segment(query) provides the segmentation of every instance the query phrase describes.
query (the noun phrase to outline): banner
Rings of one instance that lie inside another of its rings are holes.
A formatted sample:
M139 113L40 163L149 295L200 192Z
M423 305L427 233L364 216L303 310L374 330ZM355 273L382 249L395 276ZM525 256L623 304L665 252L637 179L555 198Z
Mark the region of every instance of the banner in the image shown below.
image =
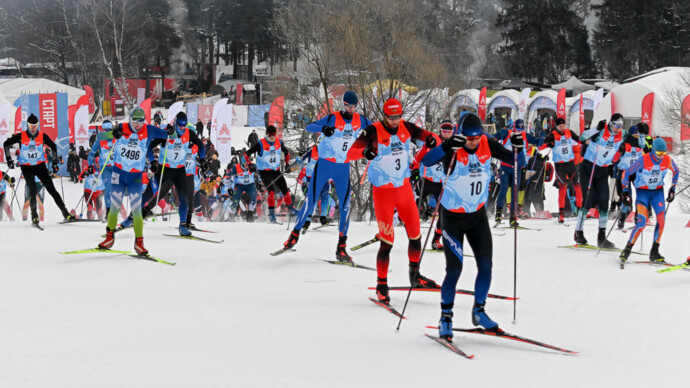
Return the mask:
M22 109L20 105L15 112L14 131L15 134L20 132L23 131L22 114Z
M681 110L681 130L680 139L681 141L690 140L690 94L684 98L682 103Z
M233 105L233 120L232 125L238 127L242 127L247 126L248 122L248 106L244 105L245 106L239 105Z
M604 95L604 89L602 88L598 88L595 93L594 100L593 111L597 111L596 110L603 99Z
M612 90L610 93L611 99L610 98L611 106L611 115L618 112L617 109L617 103L615 98L615 94Z
M78 106L86 105L88 108L89 102L89 96L85 94L79 98L76 104Z
M95 102L93 90L89 85L84 85L84 89L88 97L89 113L89 114L93 114L95 111Z
M71 144L75 144L75 139L74 120L74 116L77 110L78 106L79 105L71 105L69 106L68 107L68 117L70 136L70 142Z
M563 89L560 89L557 95L557 108L556 112L557 114L557 118L561 118L566 119L566 92L565 88L561 88Z
M218 101L214 104L212 112L211 127L209 131L212 144L217 145L217 136L216 138L218 132L216 131L218 114L223 107L227 105L228 98L223 98Z
M237 84L237 86L235 96L236 105L242 105L243 89L243 85L241 84Z
M248 125L251 127L266 127L268 119L268 112L270 108L270 105L250 105L248 109Z
M525 113L527 109L527 102L529 98L531 92L531 88L526 88L524 89L523 89L520 95L518 107L518 118L524 120L525 118Z
M9 103L4 103L0 108L0 144L1 146L10 135L10 121L11 113L13 106ZM5 162L4 147L0 146L0 162Z
M137 88L137 104L140 106L143 102L145 100L146 90L145 88Z
M174 122L176 119L177 114L183 110L184 106L184 102L180 101L174 103L168 108L167 119L167 123L171 124L171 125L175 126ZM191 124L191 120L190 122L188 116L188 120ZM196 125L196 122L192 123Z
M80 146L84 146L84 150L89 148L89 121L88 104L79 106L76 111L74 117L75 141L75 145L78 151Z
M197 103L187 103L187 107L186 111L187 111L188 122L194 125L196 125L198 121L198 110L199 104Z
M213 110L213 105L198 105L197 120L202 122L209 134L212 128L208 125L212 120L213 116L212 114Z
M58 149L58 154L63 157L64 162L60 166L59 174L63 176L68 175L67 168L67 161L69 154L69 134L68 99L68 93L57 93L57 116L56 120L57 126L57 135L54 140Z
M486 119L486 96L487 88L483 87L480 92L479 100L478 105L478 115L482 121L483 123Z
M283 126L284 102L284 97L280 96L273 101L269 110L268 115L268 125L273 125L277 128L278 134L278 138L282 138Z
M218 157L223 167L231 161L232 157L231 151L232 137L233 104L221 106L216 117L216 131L215 135L216 141L211 140L218 152Z
M146 119L146 124L151 124L151 98L143 100L143 102L138 106L140 107L144 110Z
M57 113L57 95L54 93L43 93L39 95L39 117L40 129L44 134L49 136L53 140L57 139L58 132Z
M580 94L579 105L579 128L580 132L578 133L582 134L584 132L585 124L584 104L583 99L583 94Z
M643 98L641 108L641 121L645 123L649 126L649 135L653 136L652 120L653 116L654 94L653 92L648 94Z

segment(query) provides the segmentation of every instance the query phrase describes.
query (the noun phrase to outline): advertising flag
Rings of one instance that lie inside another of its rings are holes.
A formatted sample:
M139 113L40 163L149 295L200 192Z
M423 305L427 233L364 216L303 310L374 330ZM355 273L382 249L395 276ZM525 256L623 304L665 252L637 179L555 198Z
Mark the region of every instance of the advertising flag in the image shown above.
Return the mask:
M565 120L566 118L566 92L565 88L561 88L563 89L560 89L557 95L557 117Z
M641 108L641 121L645 123L649 126L649 135L653 136L652 120L653 116L654 96L654 92L648 94L643 98Z
M478 105L478 115L482 121L483 123L486 119L486 98L487 88L483 87L480 92L479 100Z

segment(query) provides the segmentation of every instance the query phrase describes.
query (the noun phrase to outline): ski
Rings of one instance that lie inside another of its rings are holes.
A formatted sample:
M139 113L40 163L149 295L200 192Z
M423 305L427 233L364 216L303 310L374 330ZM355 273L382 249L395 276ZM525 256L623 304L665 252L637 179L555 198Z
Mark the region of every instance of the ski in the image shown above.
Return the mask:
M452 340L443 339L429 334L424 335L429 338L442 345L453 352L459 355L468 359L473 359L475 355L469 355L463 351L452 342Z
M41 226L37 224L32 224L32 227L34 227L42 231L45 229Z
M372 244L379 241L378 237L374 237L373 239L366 241L365 242L355 246L349 249L352 251L358 250L364 247Z
M601 249L602 251L617 252L619 253L623 251L621 249L613 248L599 248L599 247L587 244L586 245L582 244L573 244L575 245L558 246L558 248L582 249L598 250ZM647 253L632 251L631 253L633 254L646 256L648 255Z
M499 226L499 228L504 229L512 229L525 230L536 231L540 231L543 229L539 228L532 228L520 226Z
M426 288L417 287L413 288L414 291L433 292L440 292L442 287L432 288ZM519 298L515 298L501 295L489 294L487 296L490 298L504 300L518 300ZM410 287L408 286L397 286L393 287L389 287L389 291L408 291ZM456 294L471 295L475 295L474 291L461 289L456 289ZM375 287L369 287L370 290L375 290Z
M294 252L297 250L293 249L289 249L283 248L279 250L274 252L270 253L271 256L277 256L286 252Z
M668 263L664 261L660 262L646 261L630 261L630 262L642 264L647 264L655 266L660 266L673 267L674 265L670 263Z
M128 254L132 253L129 251L113 250L109 249L93 248L89 248L91 249L86 249L71 251L63 252L59 252L57 253L64 254L72 254L93 253L111 253L124 254Z
M542 342L523 337L513 334L504 331L500 329L497 331L490 331L483 328L478 327L476 328L467 329L461 328L454 328L453 331L479 334L503 338L525 343L569 354L578 354L579 352L566 349L547 344ZM438 326L427 326L427 328L433 328L438 329Z
M690 264L687 262L685 263L665 268L662 269L657 271L657 273L662 273L669 272L682 269L686 269L690 268Z
M186 228L189 229L187 230L194 231L208 233L219 233L219 231L214 231L201 229L197 228L194 226ZM178 229L178 227L174 226L169 227L173 229Z
M407 318L404 316L389 304L384 303L377 300L373 298L369 298L372 302L384 308L391 313L400 318L405 319Z
M435 249L425 249L425 252L431 252L442 253L445 251L442 249L439 250ZM464 254L463 252L463 256L466 257L473 257L475 256L468 254Z
M270 221L268 222L272 224L283 225L283 222L275 221Z
M374 271L378 271L374 268L362 265L352 262L343 262L335 260L330 260L320 259L318 260L323 261L331 264L338 265L348 266L354 268L359 268Z
M335 224L324 224L317 226L312 230L317 230L328 227L333 226L335 226Z
M492 235L497 236L503 236L507 234L504 232L499 232L497 233L492 233Z
M162 235L170 237L181 238L191 240L207 242L212 243L216 243L218 244L223 242L225 240L213 240L197 237L192 235L188 236L175 235L169 234L164 234Z
M169 265L173 266L177 264L176 263L164 261L164 260L157 258L147 254L146 255L132 254L128 254L126 255L135 258L142 259Z
M84 222L101 222L101 220L80 219L77 219L72 221L66 220L60 221L59 224L66 224Z

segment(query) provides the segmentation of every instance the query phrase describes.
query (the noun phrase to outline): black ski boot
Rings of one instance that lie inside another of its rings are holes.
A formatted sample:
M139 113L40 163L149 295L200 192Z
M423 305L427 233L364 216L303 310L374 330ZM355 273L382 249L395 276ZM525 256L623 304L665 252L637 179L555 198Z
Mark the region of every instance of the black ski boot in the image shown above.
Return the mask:
M415 288L437 288L439 287L436 282L420 274L419 267L419 262L415 263L409 263L409 277L411 286Z
M584 234L582 230L578 231L576 229L574 237L575 241L578 245L587 245L587 241L584 236Z
M336 253L336 260L340 262L348 263L352 263L352 258L347 254L346 249L346 244L347 236L340 236L339 239L337 248Z
M253 222L255 221L254 212L252 211L247 211L246 214L246 221L249 222Z
M381 279L382 278L377 278L376 294L377 296L378 301L385 304L389 304L390 300L389 293L389 288L387 284L387 278Z
M72 222L76 221L77 220L76 216L69 213L66 208L64 208L60 211L62 211L62 214L65 220L65 221Z
M495 222L496 224L500 224L502 221L502 208L496 208L495 218Z
M515 214L511 213L510 216L510 226L513 227L518 227L519 225Z
M627 243L625 247L621 253L619 257L619 259L623 262L627 261L628 257L630 256L633 245L632 243Z
M615 249L615 245L611 242L606 239L606 229L604 228L599 228L599 230L597 240L597 244L599 248L611 249Z
M320 221L321 225L325 225L329 224L329 221L327 217L325 216L320 216Z
M650 257L650 261L660 263L665 262L665 258L660 254L658 250L659 248L659 243L654 242L651 249L649 259Z

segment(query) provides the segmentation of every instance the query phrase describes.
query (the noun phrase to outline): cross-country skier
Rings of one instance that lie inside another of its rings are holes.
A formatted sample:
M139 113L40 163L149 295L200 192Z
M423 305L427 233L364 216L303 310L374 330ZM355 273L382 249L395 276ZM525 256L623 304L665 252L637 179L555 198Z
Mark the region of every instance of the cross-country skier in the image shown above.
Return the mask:
M142 191L142 174L145 170L147 152L149 143L155 139L167 139L167 132L155 126L146 124L145 111L138 106L130 114L129 123L122 123L113 129L112 134L115 139L114 148L115 157L111 180L112 191L111 196L111 206L108 216L105 240L98 245L100 249L110 249L114 243L114 232L125 193L129 195L130 204L132 209L135 238L134 248L137 254L147 256L148 252L143 243L143 219L141 211Z
M495 331L499 330L498 325L485 313L485 305L491 282L493 250L491 232L486 211L484 207L488 198L488 185L490 178L492 157L498 158L502 163L509 165L514 164L513 146L518 153L518 168L525 164L524 153L520 151L524 144L524 135L516 131L510 135L511 150L506 149L503 145L483 132L481 120L475 113L463 112L458 121L458 132L424 157L423 162L431 165L443 161L444 168L448 172L454 158L454 165L448 176L441 200L442 225L446 263L446 274L441 291L441 306L442 312L439 327L439 337L447 339L452 339L452 319L456 285L463 268L464 238L466 238L473 251L478 269L475 285L475 299L472 315L473 324Z
M206 167L206 161L205 156L206 150L202 140L200 140L201 146L190 141L190 146L187 150L185 164L187 201L188 207L185 225L188 230L195 230L197 229L192 222L192 216L196 208L195 201L195 197L200 185L200 180L197 178L198 174L198 170L204 171ZM179 112L175 119L179 130L181 125L187 120L187 115L183 112ZM191 123L187 122L186 127L190 132L190 136L193 132L198 139L200 137L196 132L196 126ZM200 209L200 201L199 206Z
M248 155L245 154L242 158L242 162L235 165L227 172L227 176L234 180L234 192L232 198L232 203L230 213L234 216L237 212L243 193L249 197L249 201L245 215L247 222L254 222L254 214L256 205L257 191L255 182L256 178L255 174L257 170L256 165L252 163Z
M99 179L99 170L93 170L95 171L91 174L87 171L82 172L80 176L80 180L83 180L84 193L83 193L87 208L87 218L91 220L100 218L99 215L101 209L100 202L101 195L105 189L103 179Z
M582 192L580 184L580 179L575 161L575 155L573 147L578 145L580 141L580 137L575 133L566 128L565 120L560 117L556 119L556 129L548 134L545 138L542 149L547 147L552 148L552 156L555 167L556 179L555 184L558 189L559 196L558 200L559 210L558 223L564 223L564 214L567 189L574 191L576 199L576 205L578 208L582 207ZM576 213L575 209L571 209L573 213Z
M312 213L318 197L330 179L334 182L339 203L339 237L335 256L338 261L351 262L351 258L346 251L346 243L349 224L350 198L350 166L347 160L348 152L362 129L372 124L368 119L356 113L358 98L355 92L349 90L344 93L343 100L343 110L329 115L307 126L307 131L314 133L322 133L323 137L318 146L318 158L309 187L305 204L300 210L294 228L285 244L285 248L292 248L297 242L302 228L307 219Z
M46 167L46 156L44 150L45 145L52 150L53 155L57 155L57 147L53 140L39 129L39 119L32 113L27 119L28 129L12 136L5 141L3 145L7 160L7 164L10 169L14 168L14 163L10 155L9 148L15 144L19 144L19 154L18 161L28 189L31 211L32 223L35 227L39 225L39 219L36 207L36 196L37 190L34 178L38 178L53 198L55 202L60 209L65 220L70 221L75 221L76 217L70 214L66 208L62 198L56 189L54 185L49 172ZM54 156L52 164L52 170L55 174L59 169L58 162L58 158Z
M584 222L588 209L598 205L599 210L599 230L596 244L601 248L615 248L614 244L606 239L606 225L608 220L609 198L609 168L616 153L623 141L623 116L619 113L613 113L609 124L601 123L594 129L583 132L580 138L583 143L587 145L583 160L580 164L580 171L582 195L587 200L579 210L575 231L575 243L583 245L588 244L583 232ZM591 189L587 191L591 180Z
M88 170L89 174L93 174L94 168L93 169L96 155L99 155L99 163L102 167L104 162L106 163L100 175L100 180L104 186L104 202L107 214L109 213L110 203L110 198L112 190L111 183L112 172L114 164L115 154L111 150L115 140L112 136L113 123L108 120L104 120L101 125L102 131L98 134L94 143L88 155Z
M7 186L9 182L9 186L14 189L15 179L4 173L0 170L0 222L3 218L3 213L6 213L11 221L13 221L13 218L11 210L11 203L5 203Z
M298 182L302 183L303 200L306 200L314 171L318 158L318 150L317 146L312 146L304 155L300 163L305 164L298 176ZM302 233L304 233L309 227L312 221L318 218L322 226L328 224L328 220L327 216L328 208L327 204L330 200L329 192L330 188L330 184L324 186L319 195L318 198L321 203L320 217L316 217L316 206L314 206L314 213L310 216L308 215L302 227Z
M262 182L269 194L268 198L269 220L273 223L277 222L275 214L276 189L285 197L285 204L288 205L289 211L296 212L292 206L292 199L285 179L282 173L289 172L290 166L290 158L289 151L283 143L281 139L277 139L277 128L273 125L269 125L266 130L266 137L262 139L246 151L246 154L250 156L256 152L257 167ZM283 172L280 171L280 155L281 151L285 156L285 167Z
M624 171L631 167L637 160L641 158L644 153L649 153L651 146L647 150L647 143L639 138L639 131L637 126L631 126L625 139L619 148L614 158L616 189L620 196L621 200L617 228L623 229L625 220L631 210L631 203L626 202L623 198L622 191L623 193L622 178Z
M653 141L653 150L639 159L623 173L622 181L623 191L622 197L629 203L630 199L630 190L629 185L631 176L635 175L634 184L636 191L637 222L631 233L628 242L620 255L621 261L626 261L630 254L633 246L645 226L649 217L648 208L653 208L657 219L654 235L654 240L650 253L650 261L657 262L664 262L664 258L659 252L659 246L665 223L664 180L666 173L671 171L673 176L666 200L669 204L675 197L676 186L679 176L679 168L667 153L667 145L664 139L656 137Z
M420 274L421 239L419 213L409 179L410 175L410 145L413 140L420 146L425 143L428 148L434 148L437 142L432 133L402 119L403 109L401 102L393 98L386 101L383 107L384 119L366 127L347 153L347 161L355 161L363 157L369 160L368 178L372 186L374 209L379 231L380 246L377 256L377 284L376 293L379 301L386 304L390 301L387 277L391 251L394 240L393 216L396 209L400 219L404 224L409 241L408 250L410 284L414 287L436 287L436 283Z

